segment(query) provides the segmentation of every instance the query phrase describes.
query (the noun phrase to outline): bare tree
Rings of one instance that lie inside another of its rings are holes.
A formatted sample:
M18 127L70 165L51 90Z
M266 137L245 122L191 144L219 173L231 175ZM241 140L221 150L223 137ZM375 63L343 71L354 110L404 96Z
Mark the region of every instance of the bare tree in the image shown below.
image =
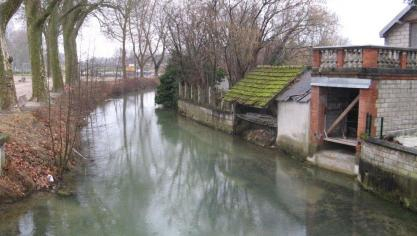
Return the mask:
M74 82L79 81L80 77L78 62L77 44L76 40L81 27L84 23L86 19L92 12L96 10L104 4L104 0L99 0L95 1L91 0L65 0L63 4L63 12L61 16L62 22L63 35L64 43L65 65L65 80L67 84L71 84Z
M23 0L4 0L0 2L0 110L13 108L12 107L17 104L16 94L14 82L13 77L13 71L12 66L13 58L9 57L6 42L6 29L7 25L12 17L16 12L20 6Z
M326 27L331 27L338 21L328 21L329 18L318 17L324 10L320 1L316 0L232 0L228 1L214 0L202 0L198 2L187 0L180 3L173 3L166 12L169 18L168 25L173 61L179 65L186 79L202 84L210 84L218 78L219 70L223 68L227 73L227 77L232 85L245 76L247 71L260 63L273 63L278 64L283 62L281 55L290 55L291 51L287 50L289 46L300 45L304 47L315 40L306 40L310 37L316 38L313 34L324 32Z
M164 60L167 49L167 22L168 18L164 12L164 4L167 2L159 1L155 1L155 8L154 13L150 15L151 25L151 31L146 38L149 50L149 54L151 59L154 66L154 76L156 77L158 76L160 67Z
M150 60L149 51L149 41L146 39L150 38L152 22L151 17L155 12L156 6L156 1L147 1L135 0L134 2L132 22L129 26L129 33L131 38L133 50L134 55L140 70L140 78L144 78L144 70L146 63Z
M120 42L122 46L121 52L121 56L122 72L123 79L127 79L127 70L126 57L127 51L126 46L128 37L129 27L132 12L133 8L133 0L113 0L110 4L111 7L103 10L101 16L97 18L100 19L101 25L107 35L116 40Z

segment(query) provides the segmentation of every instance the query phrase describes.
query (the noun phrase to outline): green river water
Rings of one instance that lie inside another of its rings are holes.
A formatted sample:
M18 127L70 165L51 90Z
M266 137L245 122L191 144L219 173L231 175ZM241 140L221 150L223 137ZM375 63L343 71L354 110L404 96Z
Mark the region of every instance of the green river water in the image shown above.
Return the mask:
M0 235L215 235L417 235L417 215L398 206L382 200L361 189L351 178L314 168L294 160L276 150L263 149L178 116L175 112L158 108L154 104L154 92L132 95L109 101L92 113L88 125L82 130L83 152L90 160L74 180L74 197L60 197L50 193L40 193L0 211Z

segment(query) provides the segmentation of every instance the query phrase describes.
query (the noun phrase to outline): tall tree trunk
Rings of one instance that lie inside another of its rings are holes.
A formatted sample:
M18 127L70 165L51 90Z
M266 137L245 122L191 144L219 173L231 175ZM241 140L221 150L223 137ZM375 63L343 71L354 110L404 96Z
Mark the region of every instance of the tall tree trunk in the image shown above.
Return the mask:
M140 73L140 79L143 79L144 77L144 70L145 64L143 63L139 63Z
M63 81L61 69L60 64L59 56L58 39L59 35L58 14L58 8L54 10L49 19L46 40L47 38L48 58L48 62L51 73L53 84L53 91L57 92L63 90Z
M126 54L126 26L125 29L123 33L122 44L122 61L121 59L122 67L123 79L127 79L127 75Z
M159 74L160 65L156 65L155 63L154 68L154 77L156 77L157 78Z
M31 64L32 76L32 100L39 101L46 101L47 96L46 77L43 55L42 44L42 27L31 19L34 13L31 6L30 7L27 3L26 8L26 13L28 17L27 22L27 30L29 51Z
M17 104L16 93L13 77L12 64L12 58L8 56L6 45L5 30L0 30L0 110L5 110L11 108Z
M80 80L80 77L78 61L77 44L76 40L80 29L88 14L99 6L99 4L87 5L84 9L82 5L74 7L74 0L64 0L63 11L68 12L63 19L62 25L63 31L64 44L65 64L65 80L67 84L71 84Z
M56 6L60 0L49 0L47 6L44 10L40 0L25 0L25 6L27 26L28 42L31 65L32 75L32 100L39 101L46 101L47 97L46 75L45 66L43 55L42 44L42 35L45 22Z
M44 37L46 42L46 49L45 47L46 53L46 60L45 65L46 73L46 77L49 78L51 77L51 73L50 56L50 49L48 41L49 41L48 29L49 31L48 27L45 26L43 34Z
M68 29L64 29L64 41L65 63L65 80L67 84L71 84L79 80L80 78L79 74L78 61L77 45L76 41L77 35L76 33L71 26L68 26L72 28Z
M9 56L6 43L5 33L7 25L11 18L19 8L23 0L11 0L7 1L3 1L0 5L0 110L5 110L14 107L17 103L15 86L13 78L12 61L13 59Z

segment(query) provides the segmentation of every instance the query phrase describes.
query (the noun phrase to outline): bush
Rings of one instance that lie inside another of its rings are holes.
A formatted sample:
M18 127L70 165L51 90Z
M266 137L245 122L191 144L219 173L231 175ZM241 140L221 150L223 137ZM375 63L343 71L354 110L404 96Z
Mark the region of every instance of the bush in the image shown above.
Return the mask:
M158 86L156 95L155 100L156 103L168 108L176 108L177 104L178 96L177 92L178 90L178 81L177 81L180 77L180 75L179 71L176 67L172 65L168 65L168 66L165 73L160 77L160 85Z

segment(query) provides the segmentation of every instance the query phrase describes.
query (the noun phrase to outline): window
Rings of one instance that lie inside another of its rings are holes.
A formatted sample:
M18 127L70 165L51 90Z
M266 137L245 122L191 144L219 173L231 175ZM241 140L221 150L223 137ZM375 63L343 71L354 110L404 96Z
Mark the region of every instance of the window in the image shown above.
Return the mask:
M415 48L417 48L417 23L411 23L410 26L410 47Z

